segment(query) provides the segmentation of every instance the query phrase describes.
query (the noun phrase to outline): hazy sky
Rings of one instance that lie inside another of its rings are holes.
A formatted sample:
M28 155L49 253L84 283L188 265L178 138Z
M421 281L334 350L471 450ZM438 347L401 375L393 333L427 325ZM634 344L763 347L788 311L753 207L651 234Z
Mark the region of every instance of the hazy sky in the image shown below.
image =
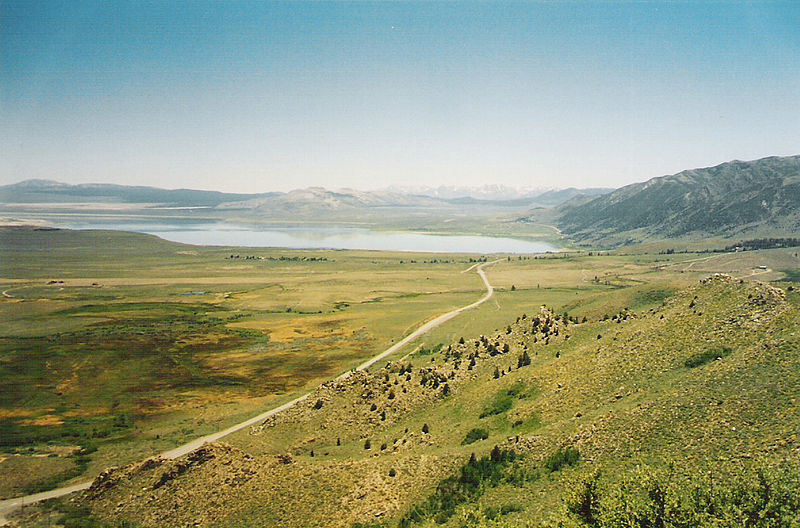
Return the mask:
M0 184L41 177L72 183L101 182L253 192L310 186L376 188L388 185L501 184L532 187L618 186L660 175L731 160L800 153L800 2L397 2L236 2L222 1L48 2L1 0L0 5Z

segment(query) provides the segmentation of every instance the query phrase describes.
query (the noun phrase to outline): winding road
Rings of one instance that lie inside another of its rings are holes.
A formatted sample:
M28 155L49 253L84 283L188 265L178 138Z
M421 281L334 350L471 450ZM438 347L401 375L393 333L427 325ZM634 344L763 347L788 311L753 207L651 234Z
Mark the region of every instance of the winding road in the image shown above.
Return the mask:
M425 323L401 340L387 349L356 367L353 371L358 371L365 370L377 362L396 352L404 346L417 338L464 312L477 307L489 300L494 295L494 288L487 279L484 268L505 259L498 259L493 261L474 265L466 269L462 273L470 272L475 267L486 288L486 294L478 301L443 314ZM298 403L307 399L314 391L310 391L284 404L269 410L245 421L218 432L207 435L175 448L156 455L165 459L175 459L185 455L209 442L213 442L233 433L253 425L290 408ZM72 485L22 497L13 498L0 501L0 527L8 522L5 515L14 510L33 503L60 497L89 488L93 481L87 481ZM347 371L335 379L343 379L350 375L352 371Z

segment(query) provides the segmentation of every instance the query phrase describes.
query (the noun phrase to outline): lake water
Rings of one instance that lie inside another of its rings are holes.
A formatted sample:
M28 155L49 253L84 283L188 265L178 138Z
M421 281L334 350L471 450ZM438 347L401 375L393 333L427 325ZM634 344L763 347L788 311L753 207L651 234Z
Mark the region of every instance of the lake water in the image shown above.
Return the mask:
M495 253L541 253L559 250L555 246L542 242L502 237L450 235L434 235L421 233L372 231L367 229L340 227L263 228L222 224L169 225L159 224L101 224L93 223L64 226L77 229L109 229L141 232L155 235L170 241L198 245L293 248L298 249L347 249L425 252L490 254Z

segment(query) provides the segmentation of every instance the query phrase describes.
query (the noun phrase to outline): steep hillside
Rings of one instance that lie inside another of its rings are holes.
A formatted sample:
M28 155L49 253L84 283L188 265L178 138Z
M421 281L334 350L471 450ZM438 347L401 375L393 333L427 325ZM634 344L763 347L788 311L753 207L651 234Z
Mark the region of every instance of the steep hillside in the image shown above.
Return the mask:
M589 201L568 202L560 207L558 223L563 232L578 241L612 246L632 242L670 238L706 236L737 237L748 234L770 236L778 236L800 232L800 156L787 157L772 157L748 162L734 161L709 168L689 170L670 176L654 178L646 182L627 186Z
M370 373L357 373L325 385L303 403L253 428L177 461L151 460L104 473L84 495L61 507L71 515L89 515L112 522L131 521L137 526L539 526L545 524L620 526L634 514L641 526L784 526L798 521L800 466L798 458L800 351L798 296L768 285L715 275L668 299L658 308L639 313L624 311L597 321L580 321L542 308L522 315L493 335L464 339L435 351L426 350Z

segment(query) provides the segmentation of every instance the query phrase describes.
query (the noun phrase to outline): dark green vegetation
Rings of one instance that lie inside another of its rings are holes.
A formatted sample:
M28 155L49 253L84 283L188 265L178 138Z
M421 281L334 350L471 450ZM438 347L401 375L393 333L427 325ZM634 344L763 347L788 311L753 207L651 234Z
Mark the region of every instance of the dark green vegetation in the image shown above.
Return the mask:
M488 431L486 429L478 428L472 428L467 434L462 442L462 445L466 445L471 444L480 440L488 439L489 435Z
M681 476L647 468L626 474L616 482L603 481L597 471L573 484L571 492L565 502L569 525L598 528L608 528L622 526L675 528L684 527L703 528L707 527L732 526L773 528L797 526L800 520L800 468L796 465L783 464L759 469L748 469L744 474L718 475L712 473Z
M54 501L54 510L53 519L60 526L64 528L136 528L136 524L126 520L113 521L107 522L92 515L91 510L86 507L73 504L67 500L63 499ZM49 526L51 519L48 517L47 525Z
M463 503L473 501L488 487L496 487L502 479L507 478L506 469L516 458L516 453L511 450L503 450L495 446L489 455L477 459L473 453L467 462L459 470L458 476L448 477L438 484L435 493L428 498L426 502L412 508L410 512L400 520L399 526L405 528L430 518L440 524L448 520L455 512L456 507Z
M766 158L750 162L734 161L709 168L691 170L627 186L591 200L560 205L556 214L559 227L571 238L584 244L615 246L671 238L694 239L713 237L731 238L749 235L773 237L793 235L800 231L800 156Z
M698 367L715 360L720 360L728 355L732 352L731 348L725 346L719 348L699 353L688 357L684 362L684 366L688 368L693 368Z
M509 388L498 393L495 396L480 414L480 418L486 418L495 415L503 414L512 408L515 400L526 397L535 392L527 387L524 383L520 381ZM495 372L499 373L499 368L496 368Z
M577 464L580 458L580 453L578 449L571 446L565 448L561 447L556 451L543 460L543 467L547 472L552 473L558 471L567 466L573 466Z
M766 249L800 247L800 238L789 237L777 238L770 238L752 239L741 241L735 244L730 245L722 249L721 251L732 251L736 250L745 251L752 251Z

